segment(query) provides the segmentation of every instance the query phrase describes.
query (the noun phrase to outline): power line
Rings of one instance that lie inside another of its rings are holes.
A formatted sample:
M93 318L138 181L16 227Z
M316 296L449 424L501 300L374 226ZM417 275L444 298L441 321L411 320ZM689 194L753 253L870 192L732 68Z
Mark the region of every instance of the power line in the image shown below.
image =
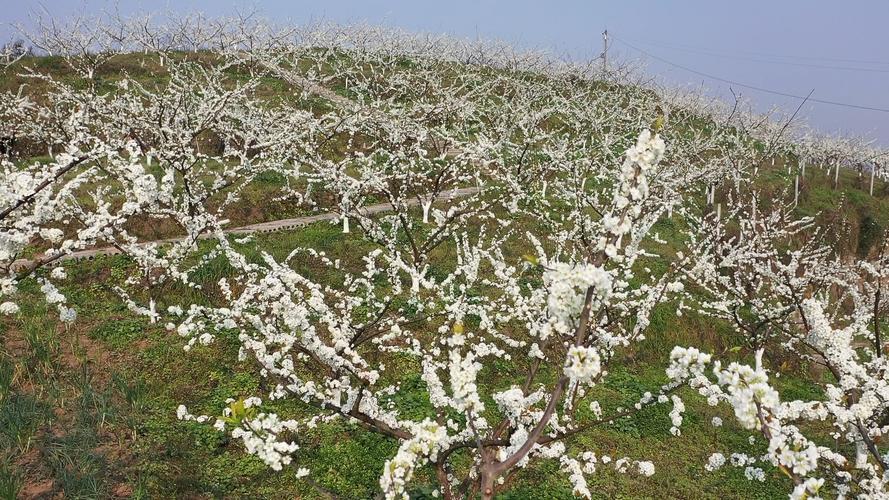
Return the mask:
M816 61L823 61L847 63L879 65L889 65L889 61L870 60L860 59L836 58L817 56L778 54L749 51L742 51L741 53L749 55L775 58L794 59L800 59ZM635 37L635 42L650 45L664 44L668 47L684 48L689 49L697 49L697 47L673 42L666 42L652 39L644 40Z
M869 106L852 104L814 98L783 92L738 82L706 73L669 61L637 47L622 39L611 34L612 38L620 42L628 47L641 53L651 58L680 69L707 78L736 86L770 94L818 103L850 108L857 109L889 113L889 109Z
M680 45L673 46L636 40L636 43L640 43L646 45L669 50L675 50L717 57L772 64L814 68L836 70L881 73L889 73L889 69L838 66L788 61L778 61L716 52L694 48L687 48ZM880 63L884 65L889 63Z

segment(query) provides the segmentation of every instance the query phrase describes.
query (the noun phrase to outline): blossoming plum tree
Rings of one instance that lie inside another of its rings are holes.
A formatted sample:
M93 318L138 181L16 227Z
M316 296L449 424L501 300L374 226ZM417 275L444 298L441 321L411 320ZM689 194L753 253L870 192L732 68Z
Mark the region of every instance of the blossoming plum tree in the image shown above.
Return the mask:
M759 214L755 203L741 205L726 218L700 220L705 236L691 246L697 264L686 271L703 295L698 295L697 310L732 323L749 349L755 351L754 366L732 361L727 368L696 349L675 348L668 376L693 386L714 405L724 402L732 406L739 424L768 440L768 451L759 457L739 456L732 464L748 467L760 463L773 464L790 477L796 486L791 498L812 498L830 491L838 495L877 498L885 496L887 457L877 446L886 430L889 391L881 330L885 317L885 305L881 305L882 290L887 286L885 243L874 258L845 264L834 257L810 219L798 219L784 206ZM785 351L828 372L811 380L821 388L825 397L811 400L785 400L771 382L764 358L777 356ZM818 432L822 422L832 427L833 446L825 446L809 434ZM718 468L724 459L711 459L710 469ZM705 373L712 363L712 376Z
M212 425L277 471L295 467L298 478L313 473L299 459L305 431L337 418L392 439L399 446L380 471L379 486L386 498L405 498L422 467L434 472L444 498L493 497L512 475L538 461L555 460L579 497L592 497L587 479L603 467L644 476L655 474L656 464L644 456L611 457L602 449L577 449L577 436L653 405L670 405L670 433L680 436L686 406L680 391L690 385L712 404L730 404L739 425L769 441L762 456L730 455L729 461L760 481L769 463L792 479L794 499L824 494L885 496L886 454L880 451L889 413L883 333L889 265L885 244L865 260L838 261L811 219L797 219L792 206L767 206L745 184L758 167L776 156L831 160L850 165L879 161L886 153L857 142L788 133L791 124L754 114L739 101L728 107L698 94L643 85L622 69L606 74L504 46L360 27L276 28L250 17L223 21L190 15L158 26L149 18L94 20L66 26L41 20L34 46L61 56L86 84L80 85L41 71L25 56L4 66L43 90L38 99L22 90L0 94L0 135L47 146L46 159L0 149L0 314L17 314L17 288L24 279L36 279L45 298L68 323L77 317L57 285L67 277L63 268L44 270L77 250L109 245L129 257L139 271L116 289L131 310L180 334L188 351L225 337L237 339L239 359L261 376L263 392L232 400L216 415L193 415L184 404L178 418ZM642 394L630 409L607 405L597 389L627 352L644 340L653 309L676 296L679 312L693 310L734 326L741 340L729 365L697 345L673 349L662 388ZM286 248L283 255L225 229L245 190L267 188L266 198L335 212L357 251L342 260L313 247ZM770 362L783 352L825 369L822 400L788 400L776 386ZM152 84L123 73L105 81L102 70L120 54L133 55L159 77ZM653 248L666 244L654 229L665 218L687 231L685 251L656 256ZM424 408L409 412L398 403L407 369L418 375ZM201 302L165 297L159 309L155 289L175 282L203 293ZM144 226L164 228L177 238L155 242ZM208 281L204 269L222 263L227 273ZM815 423L828 423L835 444L826 444ZM704 468L722 468L727 457L715 452Z

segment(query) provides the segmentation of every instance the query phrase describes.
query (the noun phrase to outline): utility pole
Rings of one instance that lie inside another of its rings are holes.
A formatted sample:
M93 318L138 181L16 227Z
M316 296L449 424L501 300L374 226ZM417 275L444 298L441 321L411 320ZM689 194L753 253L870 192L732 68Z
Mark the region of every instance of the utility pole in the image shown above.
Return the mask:
M607 29L602 33L603 39L603 50L602 54L603 66L603 72L607 72L607 61L608 39L608 30Z

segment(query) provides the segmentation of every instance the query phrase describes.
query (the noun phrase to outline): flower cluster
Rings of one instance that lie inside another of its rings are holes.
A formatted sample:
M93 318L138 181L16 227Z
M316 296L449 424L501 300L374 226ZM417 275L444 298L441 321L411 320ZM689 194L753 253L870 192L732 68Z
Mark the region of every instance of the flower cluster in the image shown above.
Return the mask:
M579 454L576 459L565 455L560 457L561 468L568 473L568 478L573 487L573 496L588 499L592 498L592 493L589 489L586 477L596 472L596 463L604 465L612 462L611 457L607 455L597 458L596 454L590 451ZM636 473L644 477L649 477L655 474L655 465L649 461L635 461L625 457L614 461L614 470L619 473L627 473L634 468Z
M393 500L397 498L408 499L405 489L406 483L410 481L417 467L431 460L435 460L438 452L446 445L448 436L446 428L428 420L410 426L413 436L402 443L394 457L386 461L380 480L380 486L387 500Z
M239 426L231 430L232 438L241 440L244 447L247 452L258 457L274 470L281 471L284 465L290 464L292 459L290 455L299 449L298 445L292 442L280 441L278 436L285 432L295 432L298 426L295 420L282 420L275 414L259 413L255 418L243 420Z
M612 290L612 277L610 273L599 267L587 264L574 264L558 263L551 263L543 275L544 283L548 291L547 305L552 330L558 334L564 335L570 333L586 301L587 290L592 290L597 300L604 300L608 298Z
M256 411L262 403L261 398L251 397L240 401L228 399L229 406L225 408L221 417L215 418L214 428L221 432L229 429L232 438L240 440L245 450L251 455L255 455L273 470L279 471L292 462L291 454L300 449L296 443L280 440L282 435L295 433L298 429L298 423L294 420L281 420L277 414ZM203 423L210 421L210 417L205 415L197 416L191 414L183 404L177 408L177 416L179 420ZM299 475L306 475L308 471L300 468Z
M601 359L595 348L579 346L571 346L568 350L564 372L569 379L575 383L589 382L601 373Z
M757 352L755 368L737 363L731 363L726 369L714 368L719 384L726 387L730 402L734 409L736 417L741 425L748 429L760 429L764 423L762 419L762 412L774 412L780 403L779 394L770 386L767 373L762 366L762 351Z

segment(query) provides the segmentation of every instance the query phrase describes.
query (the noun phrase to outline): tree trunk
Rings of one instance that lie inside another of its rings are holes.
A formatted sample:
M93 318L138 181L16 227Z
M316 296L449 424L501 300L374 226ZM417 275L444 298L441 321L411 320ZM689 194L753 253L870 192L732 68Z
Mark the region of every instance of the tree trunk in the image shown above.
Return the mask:
M487 466L483 466L481 472L481 489L480 493L483 500L492 500L494 496L494 492L496 479L496 475L493 471L489 470Z
M422 206L423 210L423 221L424 225L429 223L429 215L432 203L431 201L426 201L428 202L424 202Z

